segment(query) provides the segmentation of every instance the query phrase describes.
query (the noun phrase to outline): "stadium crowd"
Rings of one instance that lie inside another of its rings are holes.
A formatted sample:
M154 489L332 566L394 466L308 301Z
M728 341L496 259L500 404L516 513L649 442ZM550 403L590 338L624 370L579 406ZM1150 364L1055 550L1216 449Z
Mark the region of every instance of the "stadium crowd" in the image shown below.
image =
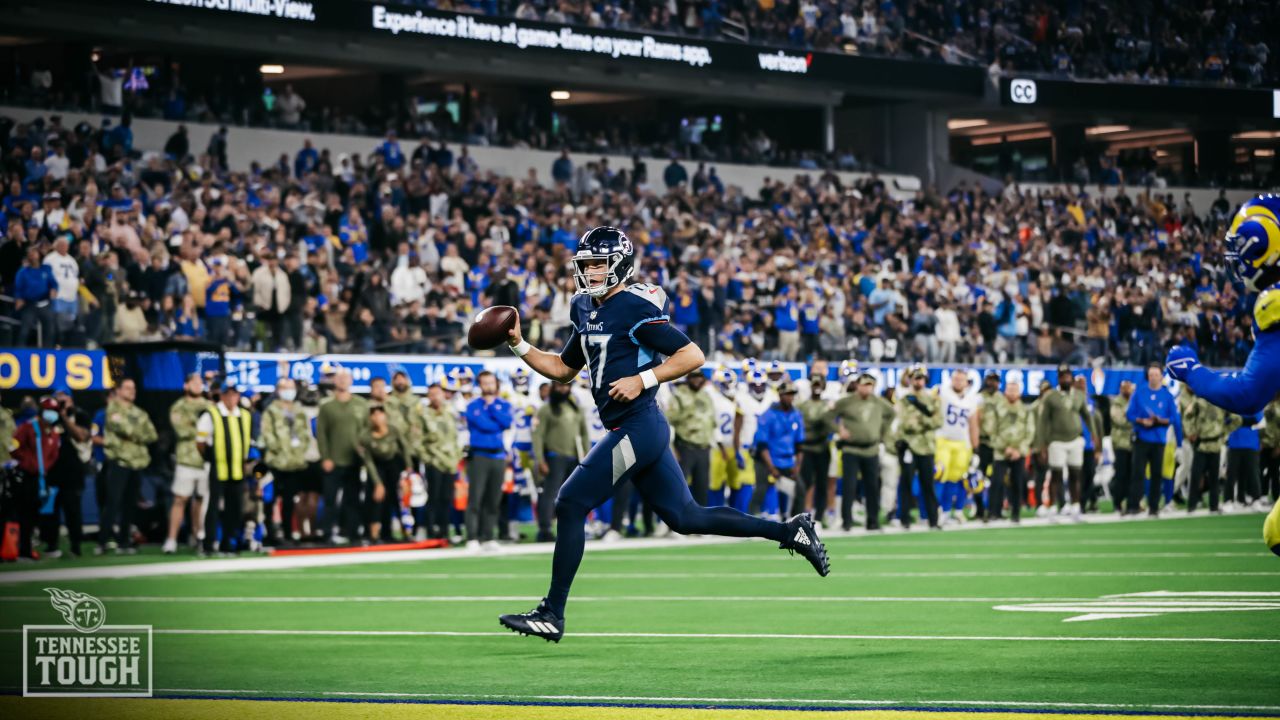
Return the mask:
M758 190L726 186L712 167L672 160L662 168L636 157L629 168L564 152L548 169L532 168L527 177L502 177L478 167L465 148L425 142L404 148L391 133L365 156L337 157L311 144L245 169L225 167L229 131L219 131L201 153L178 127L162 153L133 148L128 119L110 128L66 127L55 117L0 127L5 179L0 194L0 288L12 299L8 344L77 347L115 341L192 338L257 350L468 352L461 338L475 309L495 303L519 306L530 338L552 346L565 336L573 285L564 265L582 232L598 224L620 223L640 249L639 278L668 288L674 321L718 358L919 360L937 362L1121 360L1139 365L1162 356L1173 339L1190 339L1209 364L1239 365L1250 345L1248 308L1207 245L1233 211L1224 195L1206 209L1161 193L1113 194L1063 186L1041 196L1011 188L996 196L969 185L895 201L874 172L850 184L829 172L770 179Z
M957 63L988 64L992 73L1039 72L1076 78L1143 83L1198 82L1252 86L1276 83L1277 66L1266 41L1265 30L1280 20L1280 12L1273 4L1213 0L1201 4L1162 0L1138 3L1109 3L1099 0L1065 3L1033 2L1029 0L985 0L978 2L925 2L909 0L695 0L587 2L535 0L415 0L412 4L444 10L512 16L518 19L766 43L801 48Z
M42 397L23 397L15 413L0 406L0 518L14 525L0 550L0 561L80 556L93 541L95 554L133 554L141 544L162 544L163 553L176 553L182 539L204 556L239 554L264 548L427 541L419 547L457 545L487 551L507 542L555 540L553 497L590 447L605 436L586 384L535 383L524 367L500 384L496 373L459 367L418 395L403 370L370 379L368 397L353 393L350 370L328 369L315 387L283 377L270 394L255 394L226 379L190 374L179 398L145 410L133 377L119 379L95 415L64 388ZM809 510L827 529L922 524L937 530L952 523L1050 517L1071 521L1106 508L1128 515L1264 510L1280 493L1280 396L1254 417L1228 414L1184 389L1177 401L1164 384L1162 365L1153 362L1140 386L1126 380L1115 397L1093 396L1085 375L1060 365L1056 388L1045 380L1030 403L1017 376L988 375L975 385L967 372L955 372L931 386L928 368L913 364L892 388L848 360L836 371L823 360L813 362L799 385L777 364L748 360L738 373L724 366L663 387L657 397L672 427L672 443L694 500L774 518ZM628 483L620 483L611 501L587 518L592 536L604 540L667 533ZM95 508L97 533L88 538L82 512Z
M9 346L82 347L113 341L196 339L240 349L367 352L467 353L464 332L476 308L499 303L520 306L527 340L552 349L564 340L574 283L564 267L583 231L598 224L620 223L640 253L637 278L668 289L671 319L720 362L803 360L814 365L848 359L936 363L1158 361L1171 341L1186 339L1213 365L1240 364L1250 345L1248 308L1211 249L1233 209L1224 196L1205 209L1163 194L1061 187L1037 196L1012 187L997 196L968 185L896 200L874 172L848 184L831 171L771 180L750 192L725 184L711 167L674 160L659 168L637 157L629 168L564 152L551 166L514 179L480 169L464 148L429 142L407 149L391 133L366 156L337 157L311 144L247 169L226 167L230 131L220 131L201 153L178 127L162 153L135 148L128 120L104 129L50 119L4 126L0 266ZM369 400L350 393L350 377L338 372L321 391L282 385L268 398L245 399L238 387L194 377L164 423L137 407L133 382L121 381L95 420L67 392L25 400L15 418L21 488L23 555L30 557L34 525L62 521L79 551L76 509L86 476L96 477L101 551L127 551L139 537L174 544L182 527L201 540L195 518L204 519L203 552L238 551L264 540L383 541L410 535L487 544L508 538L526 487L551 493L574 457L592 440L590 401L580 391L499 387L492 376L453 376L418 398L403 377L377 378ZM1004 504L1004 500L963 485L973 472L948 449L944 483L932 502L925 478L934 478L911 441L934 432L906 401L881 405L880 433L857 424L858 438L839 436L842 480L853 488L836 519L828 472L801 462L787 468L781 446L763 466L754 451L763 439L746 431L704 469L687 469L701 500L713 476L747 472L799 482L819 516L848 528L857 514L872 526L921 502L921 520ZM1036 507L1093 507L1100 438L1142 436L1114 402L1100 401L1077 423L1083 392L1056 423L1031 430L1025 414L1014 413L1005 456L982 467L1028 470ZM1210 418L1183 435L1200 460L1183 462L1219 506L1207 463L1229 435L1248 434L1227 476L1275 477L1275 452L1262 456L1259 419ZM1144 507L1138 474L1170 475L1158 461L1172 429L1155 428L1142 448L1114 446L1112 497L1128 512L1161 510L1164 483L1151 481ZM798 409L816 428L876 400L861 375L845 374L820 409L802 396ZM701 394L683 408L684 384L666 400L683 459L710 448ZM780 380L744 369L731 394L759 422L787 395ZM602 534L636 528L630 498L615 498L620 511L597 519ZM741 493L724 498L758 512L779 512L777 502ZM1271 485L1231 484L1232 501L1255 502ZM894 472L905 478L896 496L879 483ZM57 494L35 492L40 465ZM537 519L541 540L551 536L545 502ZM239 543L246 519L258 525L249 544ZM268 472L274 489L260 497Z

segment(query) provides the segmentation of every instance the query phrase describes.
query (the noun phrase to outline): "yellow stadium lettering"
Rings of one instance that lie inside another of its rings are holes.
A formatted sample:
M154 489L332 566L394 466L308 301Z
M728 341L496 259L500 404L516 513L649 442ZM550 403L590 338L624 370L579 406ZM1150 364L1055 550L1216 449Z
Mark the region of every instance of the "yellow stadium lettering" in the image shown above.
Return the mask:
M17 385L20 375L20 364L16 356L11 353L0 353L0 389L11 389Z
M51 353L41 355L33 352L30 356L30 370L33 387L44 389L52 386L56 367L56 357ZM41 372L41 360L44 360L44 373Z
M66 360L66 384L72 390L82 390L89 389L93 382L93 376L92 357L81 354L73 354Z

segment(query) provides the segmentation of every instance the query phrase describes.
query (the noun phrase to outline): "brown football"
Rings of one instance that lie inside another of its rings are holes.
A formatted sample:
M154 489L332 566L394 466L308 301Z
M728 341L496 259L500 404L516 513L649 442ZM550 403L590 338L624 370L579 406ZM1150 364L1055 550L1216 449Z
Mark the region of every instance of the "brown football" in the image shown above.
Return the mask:
M474 350L491 350L507 342L509 330L518 322L518 312L515 307L501 305L487 308L481 311L475 318L468 332L468 343Z

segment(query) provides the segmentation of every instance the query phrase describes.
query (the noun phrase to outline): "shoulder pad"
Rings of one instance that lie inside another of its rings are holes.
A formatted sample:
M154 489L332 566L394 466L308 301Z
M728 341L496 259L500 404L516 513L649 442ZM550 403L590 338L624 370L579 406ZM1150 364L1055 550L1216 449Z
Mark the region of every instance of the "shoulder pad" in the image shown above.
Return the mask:
M647 283L636 283L627 287L626 291L651 303L661 312L665 310L667 300L667 296L664 289L658 285Z
M1260 294L1254 305L1254 319L1260 331L1266 331L1280 328L1280 286L1273 286Z

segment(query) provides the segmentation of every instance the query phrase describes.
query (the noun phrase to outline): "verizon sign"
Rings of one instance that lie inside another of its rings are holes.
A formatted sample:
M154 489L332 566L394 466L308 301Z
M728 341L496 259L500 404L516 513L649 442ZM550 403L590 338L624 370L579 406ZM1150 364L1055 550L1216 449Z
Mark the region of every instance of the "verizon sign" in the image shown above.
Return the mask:
M291 20L315 22L316 15L313 3L291 0L147 0L152 3L217 11L240 13Z
M758 53L758 61L760 69L768 71L806 74L812 61L812 54L801 56L789 55L780 50L775 53Z
M381 5L373 5L372 10L372 29L398 35L402 33L495 43L520 48L538 48L564 50L603 55L615 58L634 58L682 63L694 67L710 66L712 62L710 50L705 46L666 42L647 35L637 38L586 33L562 26L555 30L525 25L515 22L499 23L487 22L474 16L462 14L444 17L420 12L399 12Z

